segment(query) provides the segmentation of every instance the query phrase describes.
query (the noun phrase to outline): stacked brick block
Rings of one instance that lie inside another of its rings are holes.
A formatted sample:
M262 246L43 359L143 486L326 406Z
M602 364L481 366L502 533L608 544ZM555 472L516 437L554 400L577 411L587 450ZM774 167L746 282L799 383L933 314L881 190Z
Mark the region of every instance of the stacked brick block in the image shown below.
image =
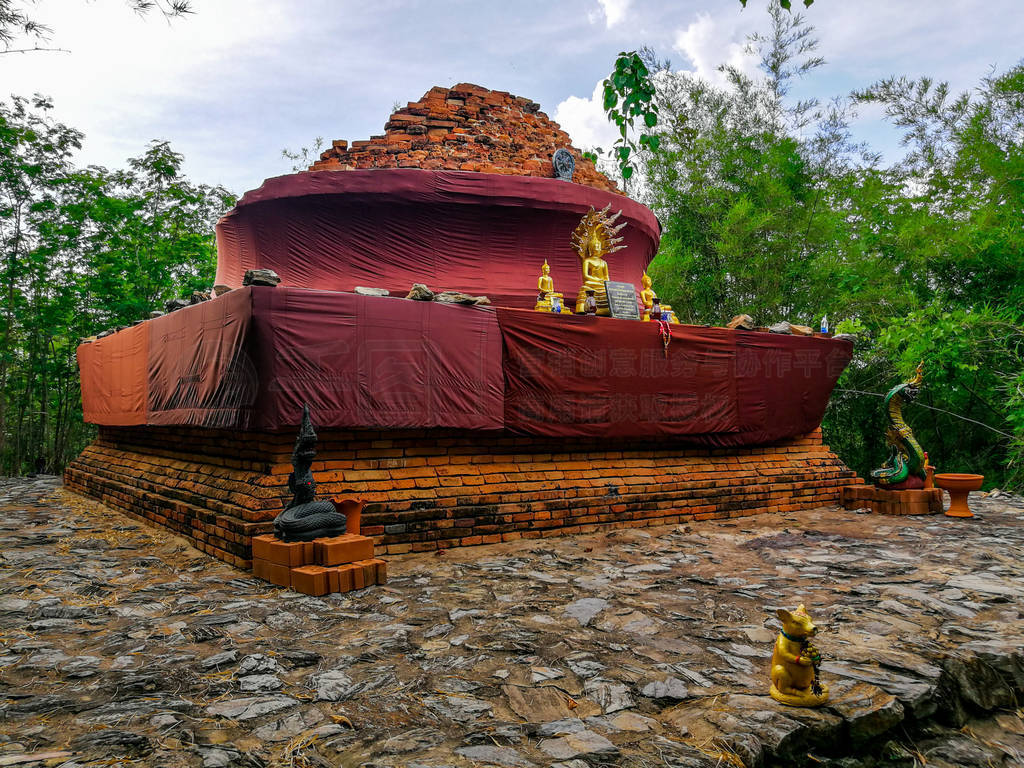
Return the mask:
M868 507L873 513L889 515L919 515L939 513L943 511L941 489L887 490L868 485L843 487L840 501L844 508L849 509Z
M385 561L374 557L374 539L357 534L347 533L339 536L316 539L309 542L283 542L270 533L252 539L252 569L256 576L277 585L310 595L319 596L337 592L343 593L373 585L386 583L387 575Z
M359 497L367 502L362 515L362 534L372 538L380 555L392 555L596 530L728 518L768 512L784 512L839 503L841 488L862 483L822 442L820 431L773 446L725 449L695 448L657 439L618 442L580 439L570 441L446 430L348 431L321 429L314 471L321 497ZM101 427L98 438L65 471L65 485L139 519L169 528L208 553L240 567L250 568L252 539L271 530L271 521L291 496L287 484L294 433L243 432L179 427Z
M544 177L555 177L551 159L556 149L565 148L573 154L577 164L572 181L607 191L620 192L615 184L601 173L572 146L569 136L532 101L500 91L492 91L473 84L463 83L448 89L434 86L420 99L393 113L385 125L385 133L363 141L334 141L309 170L344 170L382 168L417 168L429 170L456 170Z

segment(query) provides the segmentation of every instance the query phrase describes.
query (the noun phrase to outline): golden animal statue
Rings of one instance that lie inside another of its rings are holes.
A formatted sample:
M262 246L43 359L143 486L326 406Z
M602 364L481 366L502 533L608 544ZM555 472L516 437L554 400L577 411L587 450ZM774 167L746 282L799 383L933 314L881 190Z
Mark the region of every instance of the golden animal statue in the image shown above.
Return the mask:
M587 290L593 290L597 304L596 314L606 316L611 315L604 281L610 280L608 266L603 257L624 248L621 237L617 237L618 232L624 227L625 223L615 226L615 221L621 215L621 211L609 216L610 204L600 211L596 211L593 207L585 214L572 234L571 245L580 257L583 283L578 293L576 304L576 313L584 313Z
M652 287L652 281L649 275L645 271L642 276L642 289L640 293L643 310L642 321L650 321L650 315L654 302L658 298ZM678 323L676 316L670 305L664 304L660 304L662 315L661 319L668 320L674 323Z
M537 302L535 306L535 311L551 312L560 313L566 310L563 305L563 295L554 291L553 279L550 276L550 267L545 259L542 269L542 273L537 282L538 292Z
M794 613L781 608L776 613L782 624L782 630L775 644L771 662L770 679L770 696L784 705L802 707L819 707L828 700L828 688L819 681L820 653L810 640L818 631L802 603Z

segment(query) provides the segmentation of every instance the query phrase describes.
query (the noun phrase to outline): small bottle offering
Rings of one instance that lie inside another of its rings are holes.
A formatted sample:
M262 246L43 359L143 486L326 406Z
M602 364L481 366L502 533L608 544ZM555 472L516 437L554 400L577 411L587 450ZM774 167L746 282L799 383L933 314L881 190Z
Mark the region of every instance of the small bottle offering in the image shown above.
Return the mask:
M652 305L649 314L651 320L656 322L662 320L662 311L660 299L656 297L652 301Z

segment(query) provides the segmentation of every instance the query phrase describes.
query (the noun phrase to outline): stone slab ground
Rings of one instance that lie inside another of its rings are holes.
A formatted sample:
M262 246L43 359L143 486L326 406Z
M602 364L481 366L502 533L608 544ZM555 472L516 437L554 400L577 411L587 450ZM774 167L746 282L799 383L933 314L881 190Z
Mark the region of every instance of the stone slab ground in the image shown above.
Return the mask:
M199 552L182 540L60 490L58 478L0 481L0 765L307 766L678 766L1024 766L1024 724L1019 707L1024 688L1024 503L1015 497L971 498L978 517L965 521L936 516L892 518L829 508L732 520L516 542L391 558L387 586L315 599L272 587ZM825 630L818 639L834 701L822 711L786 709L766 696L768 659L775 636L774 608L805 602Z

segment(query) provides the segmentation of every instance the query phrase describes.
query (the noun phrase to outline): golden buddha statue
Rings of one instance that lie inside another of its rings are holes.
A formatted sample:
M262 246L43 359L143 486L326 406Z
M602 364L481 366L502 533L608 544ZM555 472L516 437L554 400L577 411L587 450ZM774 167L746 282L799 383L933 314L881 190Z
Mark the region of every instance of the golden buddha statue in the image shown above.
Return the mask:
M542 269L542 273L538 280L538 298L535 307L535 311L551 312L560 313L565 311L562 300L563 295L554 291L553 279L550 276L550 267L545 259Z
M659 301L661 313L659 318L673 323L678 323L678 320L670 305L662 304L653 290L652 285L652 280L645 271L642 276L642 289L640 293L643 307L643 314L642 321L651 321L651 311L655 301Z
M571 245L580 257L583 283L578 293L575 312L583 314L588 290L593 290L597 305L597 315L611 316L604 282L610 280L608 266L603 257L625 247L620 244L623 238L615 236L626 224L613 225L622 212L609 216L610 204L598 212L592 207L584 216L572 234Z

